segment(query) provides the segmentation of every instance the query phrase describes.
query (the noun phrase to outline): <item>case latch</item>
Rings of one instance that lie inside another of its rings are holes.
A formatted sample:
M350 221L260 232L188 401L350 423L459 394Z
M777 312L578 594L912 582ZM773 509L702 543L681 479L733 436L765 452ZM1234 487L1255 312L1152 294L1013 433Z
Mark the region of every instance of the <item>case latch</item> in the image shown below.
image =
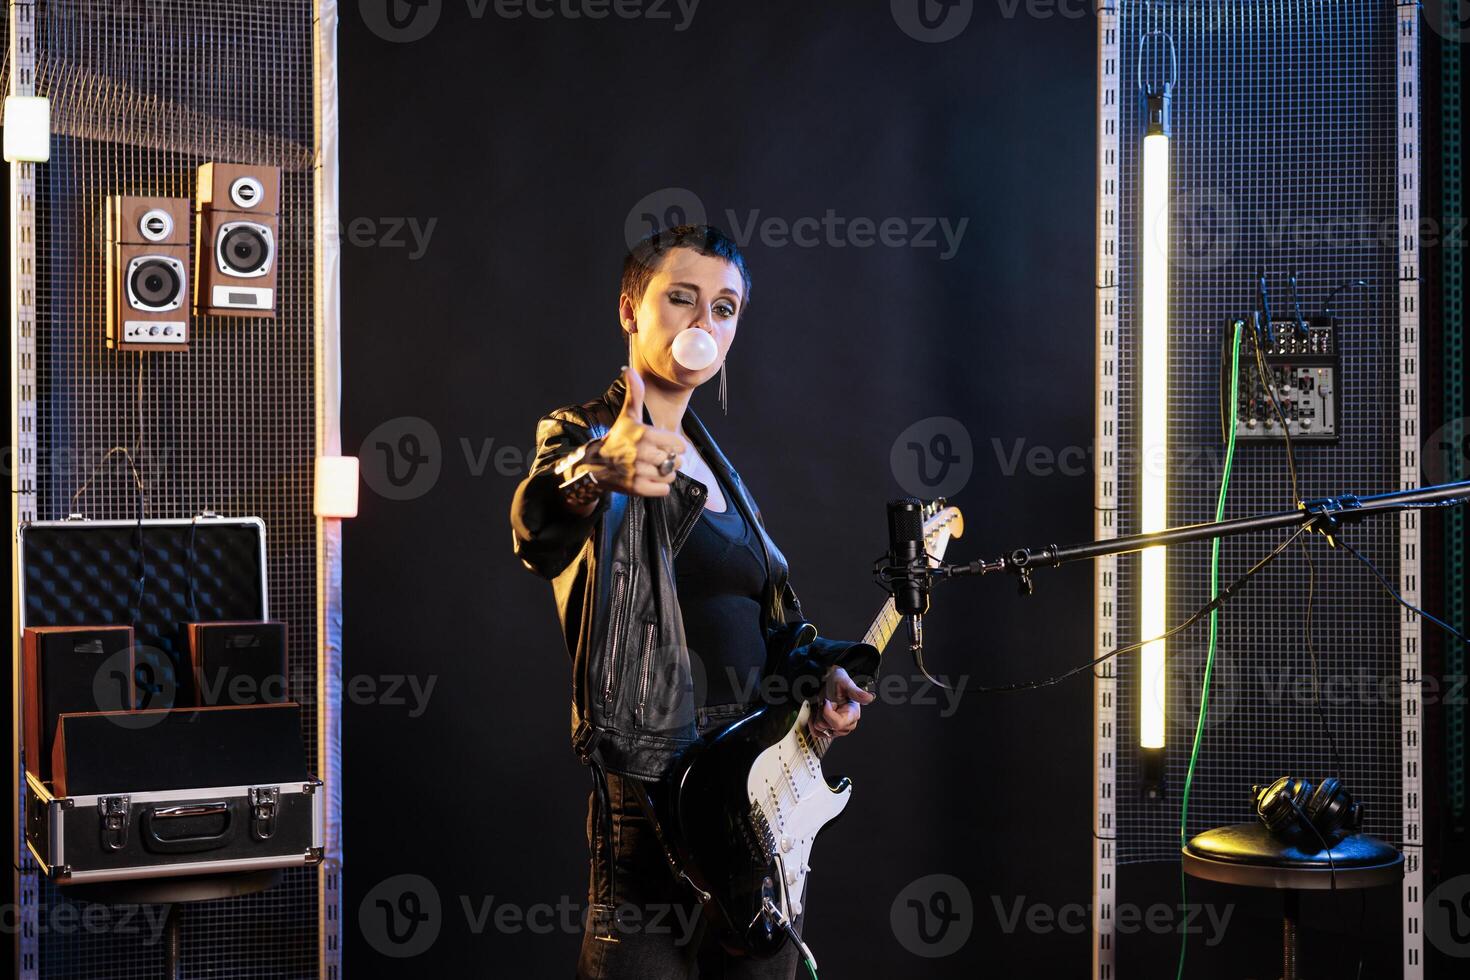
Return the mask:
M275 834L277 813L279 798L279 787L250 787L249 792L249 799L251 810L251 835L260 841L269 840Z
M98 799L98 808L102 832L102 842L105 849L112 851L120 851L127 847L131 808L130 796L105 796Z

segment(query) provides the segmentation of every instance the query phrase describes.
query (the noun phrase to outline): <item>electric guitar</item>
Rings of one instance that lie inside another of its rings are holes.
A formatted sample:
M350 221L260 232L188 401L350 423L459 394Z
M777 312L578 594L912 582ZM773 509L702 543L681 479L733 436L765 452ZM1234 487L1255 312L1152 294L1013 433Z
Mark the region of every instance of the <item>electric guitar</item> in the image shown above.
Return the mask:
M810 734L807 725L814 703L794 698L790 703L766 704L733 723L707 733L679 759L661 821L667 841L729 950L762 958L778 953L789 937L810 960L811 955L791 923L802 910L812 844L818 832L842 812L850 799L851 783L845 776L829 783L820 762L831 740ZM963 519L958 509L940 499L924 506L924 540L932 565L938 565L950 538L963 535ZM890 597L862 639L881 653L902 620ZM807 636L797 638L798 645L810 642L816 632L809 626Z

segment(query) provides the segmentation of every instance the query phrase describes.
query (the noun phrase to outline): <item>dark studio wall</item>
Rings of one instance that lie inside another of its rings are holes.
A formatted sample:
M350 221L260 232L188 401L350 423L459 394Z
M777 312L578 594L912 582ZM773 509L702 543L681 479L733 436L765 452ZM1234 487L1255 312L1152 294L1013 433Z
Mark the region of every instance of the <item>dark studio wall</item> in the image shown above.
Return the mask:
M630 234L649 216L705 217L741 240L754 277L753 299L729 358L730 413L722 417L710 385L692 403L758 498L808 614L828 636L858 635L881 604L867 570L885 545L884 501L911 492L914 463L894 443L953 435L951 500L964 510L967 533L950 551L964 561L1021 546L1091 539L1096 23L1080 3L979 3L956 38L929 42L905 3L627 3L591 20L592 3L525 4L451 0L395 5L346 3L342 24L344 451L361 454L365 478L360 516L345 527L345 963L350 976L567 976L581 935L559 923L585 906L587 775L568 747L569 670L548 587L512 558L507 513L540 413L602 392L624 360L615 315L617 271ZM857 784L849 812L817 844L806 935L827 977L1084 976L1090 960L1091 692L1085 676L1037 693L935 697L896 645L884 669L900 681L828 759ZM994 579L943 585L926 626L931 668L974 686L1054 675L1091 657L1091 573L1081 565L1043 574L1031 598ZM1202 886L1193 897L1234 911L1222 936L1196 936L1190 976L1242 976L1272 960L1280 923L1272 900ZM904 898L933 874L954 875L968 941L943 958L914 940ZM1165 926L1124 935L1120 961L1130 976L1172 969L1177 912ZM1125 868L1121 899L1141 910L1179 902L1176 867ZM1336 906L1308 904L1309 940L1349 967L1358 955ZM386 938L382 906L412 892L427 919L416 945ZM1396 963L1396 911L1390 895L1368 910L1384 967ZM803 218L822 226L799 243L786 230ZM859 219L891 229L877 242Z

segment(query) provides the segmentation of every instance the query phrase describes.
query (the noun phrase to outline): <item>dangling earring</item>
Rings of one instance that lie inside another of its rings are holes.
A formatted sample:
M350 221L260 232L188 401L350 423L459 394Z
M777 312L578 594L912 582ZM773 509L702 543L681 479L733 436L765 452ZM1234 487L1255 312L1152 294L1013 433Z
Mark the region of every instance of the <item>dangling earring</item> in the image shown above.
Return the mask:
M727 371L726 371L728 360L721 363L718 396L724 414L728 415L727 392Z

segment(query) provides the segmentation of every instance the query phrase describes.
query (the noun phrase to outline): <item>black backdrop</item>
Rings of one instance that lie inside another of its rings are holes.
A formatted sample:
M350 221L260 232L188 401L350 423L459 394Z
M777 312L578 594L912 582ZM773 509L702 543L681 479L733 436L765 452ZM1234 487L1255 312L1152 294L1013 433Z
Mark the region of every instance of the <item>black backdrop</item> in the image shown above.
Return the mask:
M345 533L345 944L348 975L570 976L580 936L534 910L585 906L587 777L568 747L569 672L547 583L523 571L511 554L507 509L542 411L601 392L623 361L615 312L617 274L629 231L645 214L703 216L742 239L755 283L730 359L730 415L720 416L712 385L692 402L761 502L808 615L830 636L861 632L882 600L867 571L885 543L883 502L908 491L889 451L911 425L926 441L950 417L971 443L954 443L966 532L950 553L966 560L1020 546L1091 538L1096 22L1081 3L977 3L963 32L942 44L917 40L904 2L699 3L685 30L677 4L626 4L643 17L572 18L597 3L536 4L553 17L502 16L525 6L460 0L397 5L395 23L372 1L344 4L342 30L344 450L363 456L365 497ZM1091 691L1085 676L1039 693L874 704L829 761L857 783L849 812L823 836L814 857L807 936L827 977L1085 975L1090 957ZM1091 656L1091 571L1079 566L1044 574L1029 600L994 579L946 585L927 626L931 668L978 685L1053 674ZM1192 897L1234 909L1222 944L1195 935L1192 976L1239 976L1270 967L1279 936L1276 906L1241 892L1195 887ZM960 878L968 895L968 941L952 956L928 957L890 912L912 882L940 872ZM1126 975L1156 976L1171 968L1178 914L1121 940ZM1122 900L1141 909L1179 901L1176 866L1125 869ZM395 945L379 900L404 912L409 891L427 916L419 939ZM1371 912L1388 941L1383 967L1396 963L1394 894ZM799 244L770 220L826 222ZM897 219L880 242L853 219ZM1308 923L1348 933L1325 922L1334 905L1308 903ZM1321 958L1354 945L1313 932ZM914 669L897 650L884 670L907 678Z

